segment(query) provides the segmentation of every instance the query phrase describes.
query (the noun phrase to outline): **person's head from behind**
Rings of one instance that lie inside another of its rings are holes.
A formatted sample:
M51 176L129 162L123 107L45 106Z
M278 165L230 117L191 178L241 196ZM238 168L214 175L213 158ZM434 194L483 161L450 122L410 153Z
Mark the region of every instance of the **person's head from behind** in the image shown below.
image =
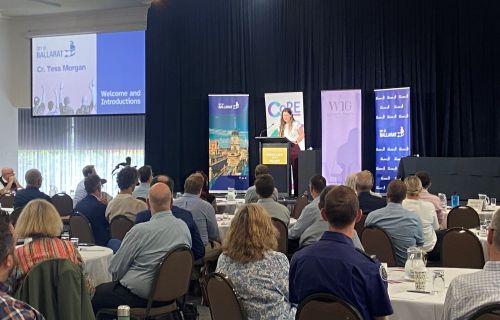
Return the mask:
M417 176L410 176L405 178L404 182L407 190L406 191L407 197L412 198L417 198L421 192L422 190L422 184L420 180Z
M268 174L264 174L262 175L261 175L256 179L254 184L256 188L256 192L259 197L260 198L264 199L271 198L272 195L274 191L275 186L274 184L274 180L272 176Z
M15 230L18 236L22 238L31 237L59 237L63 230L63 224L59 214L55 207L52 204L45 200L40 199L36 199L29 202L23 209L17 221Z
M491 223L489 227L487 238L489 257L489 261L500 261L500 209L493 214Z
M121 192L126 191L130 191L131 193L134 189L138 181L138 172L135 168L128 166L126 166L118 173L117 178L117 183L119 188Z
M35 169L31 169L27 171L25 175L25 179L27 186L36 187L36 188L40 188L42 184L42 176L39 170Z
M16 260L14 255L16 242L16 236L12 225L6 212L0 210L0 282L5 282L8 278L14 268L16 264Z
M84 187L87 194L93 194L99 197L100 199L101 195L101 187L102 189L101 181L100 177L97 175L93 175L86 177L84 181Z
M358 172L356 175L356 190L359 192L368 192L372 189L373 185L373 176L371 172L367 170L363 170L365 171Z
M400 180L394 180L389 183L389 184L387 188L387 198L388 202L398 203L402 203L402 202L406 197L407 188L404 182Z
M269 174L269 170L267 166L262 164L260 164L256 166L255 171L255 175L254 173L255 178L257 178L261 175L265 174Z
M154 184L161 182L162 183L163 183L167 184L170 189L170 190L173 195L174 187L174 180L170 177L166 175L158 175L154 177L153 177L150 183L151 188Z
M415 177L416 175L420 180L423 188L426 189L430 188L431 184L431 182L430 175L425 171L419 171L415 173Z
M337 186L328 192L325 197L324 207L321 211L322 217L329 222L331 228L335 230L342 230L348 228L354 231L354 225L361 217L361 212L358 199L355 193L351 188L344 186Z
M323 190L326 186L326 180L323 176L319 175L315 175L310 178L309 183L309 190L311 194L314 198L318 196Z
M48 102L48 110L51 111L52 111L52 110L54 107L54 103L52 100Z
M256 204L246 204L239 209L232 220L231 224L223 243L223 252L231 258L241 263L254 262L263 259L266 252L277 249L277 237L278 231L274 226L270 217L267 213L264 208Z
M200 195L203 188L204 183L204 179L202 175L198 173L193 173L185 180L184 187L184 192L189 194Z
M202 192L208 194L209 192L209 180L207 175L202 171L197 171L194 173L200 174L203 178L203 183Z
M320 197L318 204L318 209L319 207L320 211L324 208L326 195L327 195L329 191L336 187L335 185L329 185L324 188L319 197Z
M150 189L147 201L148 204L151 209L151 213L154 214L158 212L165 211L169 211L171 208L172 196L171 191L169 187L166 183L160 182L153 185Z
M63 103L64 101L64 106L69 106L71 102L70 98L67 96L65 98L64 96Z
M357 177L357 173L352 173L346 177L344 182L343 185L348 187L352 189L356 192L357 191L356 189Z
M145 165L138 169L139 179L141 183L150 183L150 182L152 178L152 170L151 166L147 165Z
M97 174L94 165L87 165L82 169L82 173L85 178L90 176L95 175Z

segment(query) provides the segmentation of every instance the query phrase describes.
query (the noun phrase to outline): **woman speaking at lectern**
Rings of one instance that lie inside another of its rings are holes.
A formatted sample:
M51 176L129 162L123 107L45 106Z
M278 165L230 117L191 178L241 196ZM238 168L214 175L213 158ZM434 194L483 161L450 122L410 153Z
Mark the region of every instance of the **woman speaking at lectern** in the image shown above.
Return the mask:
M281 113L281 117L279 131L279 136L287 138L291 143L290 154L293 176L294 196L297 197L298 195L298 156L301 149L301 145L303 146L304 135L304 131L303 127L299 122L294 119L292 112L290 108L284 108Z

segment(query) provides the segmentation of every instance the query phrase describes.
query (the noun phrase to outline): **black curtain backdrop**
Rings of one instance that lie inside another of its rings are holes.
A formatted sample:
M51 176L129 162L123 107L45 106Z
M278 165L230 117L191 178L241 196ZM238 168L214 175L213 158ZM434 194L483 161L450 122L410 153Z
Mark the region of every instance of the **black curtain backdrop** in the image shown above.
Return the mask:
M249 122L251 177L258 162L258 145L251 139L265 128L264 92L304 91L306 147L322 148L320 91L331 89L363 89L363 167L373 171L375 155L374 89L411 86L412 153L422 156L500 156L500 5L494 0L461 1L441 0L208 0L166 0L153 3L149 11L146 38L147 111L146 118L146 163L151 164L155 171L171 175L177 182L176 189L180 189L185 177L196 170L208 171L208 93L250 93Z

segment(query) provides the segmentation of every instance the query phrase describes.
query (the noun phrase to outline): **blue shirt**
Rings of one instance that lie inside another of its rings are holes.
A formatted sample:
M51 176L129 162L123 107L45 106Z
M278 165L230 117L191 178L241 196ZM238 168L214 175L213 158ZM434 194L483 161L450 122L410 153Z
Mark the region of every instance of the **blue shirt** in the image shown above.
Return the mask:
M371 212L367 217L365 221L365 226L373 225L382 228L390 237L394 247L396 255L396 261L399 266L404 266L407 258L407 249L412 246L423 246L424 242L422 224L420 219L414 212L404 209L401 204L391 202L385 207Z
M188 228L184 222L174 217L170 211L165 211L154 214L150 221L136 225L128 231L118 251L111 259L109 270L112 275L114 281L118 281L136 295L144 299L148 298L158 265L168 251L179 245L186 245L191 248L191 239Z
M217 222L215 215L215 209L207 202L203 200L198 196L194 194L185 193L179 198L174 200L174 205L190 212L198 228L203 243L206 244L211 240L219 241L219 234Z
M380 263L354 248L352 240L344 234L327 231L318 242L306 247L295 253L291 261L289 281L290 299L291 303L299 303L309 295L322 292L331 293L343 299L355 307L361 314L363 319L371 319L392 314L392 309L387 290L387 281L382 279Z
M200 236L198 229L196 225L190 212L175 206L173 206L171 210L173 215L177 218L185 222L190 232L191 237L192 241L192 250L194 260L197 260L201 258L205 255L205 248ZM135 224L138 224L150 221L151 217L151 210L145 210L138 213L136 217Z
M14 209L18 208L22 208L30 201L36 199L43 199L48 201L51 202L51 198L49 196L42 192L37 188L33 186L27 186L26 189L19 190L17 191L15 196L13 205Z

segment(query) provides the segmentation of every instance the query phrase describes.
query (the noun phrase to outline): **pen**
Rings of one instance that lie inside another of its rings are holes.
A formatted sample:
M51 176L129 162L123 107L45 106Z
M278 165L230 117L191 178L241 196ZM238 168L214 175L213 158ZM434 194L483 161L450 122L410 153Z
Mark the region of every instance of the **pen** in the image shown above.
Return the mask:
M407 292L418 293L427 294L431 294L431 292L427 291L423 291L411 290L407 290Z

